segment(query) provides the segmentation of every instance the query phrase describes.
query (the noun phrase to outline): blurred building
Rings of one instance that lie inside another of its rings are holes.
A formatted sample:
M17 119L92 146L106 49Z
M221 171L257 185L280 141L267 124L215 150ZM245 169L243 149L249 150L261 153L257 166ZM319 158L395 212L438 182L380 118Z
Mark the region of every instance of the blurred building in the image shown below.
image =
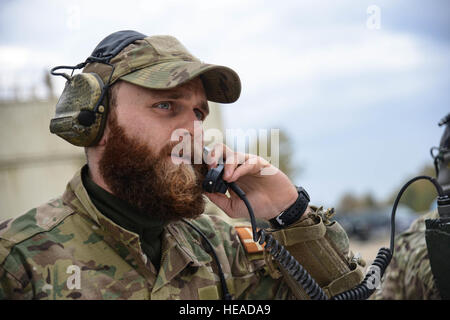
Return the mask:
M55 100L41 101L34 100L21 102L0 102L0 219L16 216L50 199L62 194L67 183L74 173L84 162L84 150L71 145L49 132L49 122L54 113Z
M30 209L60 195L64 192L66 185L73 175L85 162L84 148L73 146L57 136L50 133L49 128L50 119L54 116L54 110L57 100L53 98L48 100L41 100L33 99L26 101L0 101L0 220L16 216L26 212ZM205 123L205 129L214 128L223 129L222 120L219 105L210 102L210 115Z

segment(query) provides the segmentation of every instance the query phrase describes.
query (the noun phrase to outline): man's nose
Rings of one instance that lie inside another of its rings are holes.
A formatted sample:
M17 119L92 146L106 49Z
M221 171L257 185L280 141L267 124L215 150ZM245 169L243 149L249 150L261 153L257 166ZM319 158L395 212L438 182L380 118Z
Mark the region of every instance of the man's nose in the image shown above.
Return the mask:
M199 135L203 136L203 121L199 120L194 112L190 111L187 115L185 115L181 128L186 130L194 139L200 139Z
M192 116L185 115L182 121L179 122L176 131L176 137L172 136L172 139L178 139L178 141L184 141L185 143L190 140L191 147L193 151L194 149L194 154L202 154L203 144L203 122L196 117Z
M190 155L192 163L202 163L203 147L203 126L202 122L196 118L189 118L184 120L181 124L180 130L177 135L178 136L178 140L184 143L189 143Z

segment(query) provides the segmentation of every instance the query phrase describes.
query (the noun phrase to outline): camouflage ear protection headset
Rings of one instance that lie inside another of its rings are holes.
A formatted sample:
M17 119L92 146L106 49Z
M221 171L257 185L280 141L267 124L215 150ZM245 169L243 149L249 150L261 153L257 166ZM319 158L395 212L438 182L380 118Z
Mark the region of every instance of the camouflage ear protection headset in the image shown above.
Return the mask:
M113 33L100 42L89 57L83 62L75 66L58 66L51 69L51 74L57 76L62 76L67 79L64 89L57 103L56 108L55 116L50 123L50 132L56 134L72 144L85 147L95 145L100 139L103 133L106 122L108 110L108 99L107 94L115 68L110 62L119 52L134 41L143 39L147 36L135 31L127 30ZM83 68L89 63L95 62L111 66L111 72L105 84L97 73L81 73L73 75L74 70ZM73 73L69 76L68 74L55 72L60 69L71 69Z

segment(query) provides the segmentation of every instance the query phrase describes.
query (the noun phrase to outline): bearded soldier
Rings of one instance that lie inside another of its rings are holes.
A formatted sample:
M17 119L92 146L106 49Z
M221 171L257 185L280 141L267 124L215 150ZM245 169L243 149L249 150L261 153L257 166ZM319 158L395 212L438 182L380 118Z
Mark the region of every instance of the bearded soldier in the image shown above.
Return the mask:
M107 36L83 63L73 67L55 67L51 73L66 77L67 83L56 107L56 113L50 124L50 131L77 146L85 147L87 162L72 178L63 195L16 218L0 223L0 297L8 299L217 299L231 297L237 299L266 299L309 298L297 283L289 281L288 277L264 250L262 245L252 240L252 229L247 221L230 223L219 217L205 214L205 196L232 218L248 218L247 207L232 190L228 194L205 192L202 183L207 172L224 162L223 178L227 183L235 182L245 193L254 210L257 219L267 221L273 227L268 231L289 249L329 297L355 286L362 278L360 267L352 257L345 232L332 218L330 212L308 205L309 199L306 191L295 186L286 175L258 156L233 152L226 145L220 145L203 157L203 141L195 136L196 123L203 121L209 114L208 101L231 103L238 99L242 87L237 73L228 67L203 63L187 51L178 40L170 36L147 36L134 31L120 31ZM84 68L82 73L71 76L56 70ZM181 132L177 139L172 138L173 132ZM183 143L183 149L177 149L178 143Z

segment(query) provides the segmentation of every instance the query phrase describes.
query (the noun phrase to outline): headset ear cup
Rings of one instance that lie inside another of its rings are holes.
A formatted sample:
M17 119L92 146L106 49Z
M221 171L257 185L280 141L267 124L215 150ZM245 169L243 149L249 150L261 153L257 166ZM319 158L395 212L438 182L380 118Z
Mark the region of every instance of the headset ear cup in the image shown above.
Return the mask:
M50 123L50 131L54 133L74 145L86 147L91 146L97 143L102 135L105 123L106 106L102 104L107 100L102 97L106 96L103 91L104 87L103 82L97 74L93 73L81 73L75 75L68 80L56 106L55 116Z

